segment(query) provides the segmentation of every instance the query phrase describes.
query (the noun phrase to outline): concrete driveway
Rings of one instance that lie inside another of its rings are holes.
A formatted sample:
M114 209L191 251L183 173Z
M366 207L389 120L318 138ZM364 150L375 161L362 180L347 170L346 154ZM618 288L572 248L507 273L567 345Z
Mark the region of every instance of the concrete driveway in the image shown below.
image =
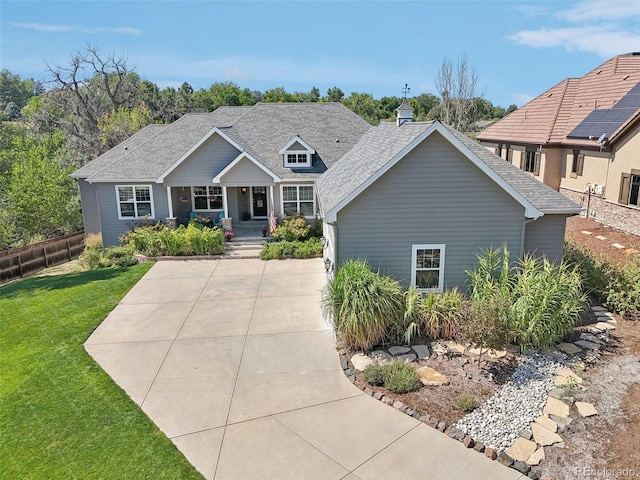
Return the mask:
M342 373L331 328L323 318L318 304L325 279L322 259L272 261L246 260L195 260L158 262L137 284L86 341L85 348L207 479L279 479L359 480L415 478L444 479L516 479L525 477L465 447L460 443L366 395L350 383Z

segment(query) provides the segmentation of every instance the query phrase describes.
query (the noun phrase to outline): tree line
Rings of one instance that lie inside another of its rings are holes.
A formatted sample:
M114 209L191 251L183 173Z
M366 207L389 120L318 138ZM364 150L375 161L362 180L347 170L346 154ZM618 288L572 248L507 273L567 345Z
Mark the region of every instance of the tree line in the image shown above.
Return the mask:
M215 82L208 88L195 89L186 81L178 88L168 87L161 89L154 83L141 77L129 66L127 57L101 53L96 47L87 46L85 50L76 54L64 65L46 65L50 80L47 85L3 70L0 76L0 250L80 229L82 225L77 186L68 175L74 170L99 156L150 123L171 123L187 112L211 112L222 106L250 106L260 102L340 102L373 125L395 117L395 111L402 101L402 97L393 96L377 99L368 93L353 92L348 96L337 86L328 89L324 96L316 86L305 92L288 92L284 87L276 87L262 92L241 87L232 82ZM465 132L472 132L477 121L498 119L516 108L514 104L507 109L492 104L477 92L477 76L464 57L460 57L456 66L446 58L436 81L439 96L426 94L406 98L413 108L415 121L440 119Z

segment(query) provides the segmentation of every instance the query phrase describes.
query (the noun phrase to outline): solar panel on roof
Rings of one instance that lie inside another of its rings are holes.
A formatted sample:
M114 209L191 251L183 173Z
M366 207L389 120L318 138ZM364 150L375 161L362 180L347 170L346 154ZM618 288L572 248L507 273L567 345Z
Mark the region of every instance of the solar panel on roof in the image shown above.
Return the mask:
M567 138L574 138L587 139L591 137L598 138L603 135L606 139L611 135L631 117L640 107L640 81L610 109L598 109L593 111L567 135Z

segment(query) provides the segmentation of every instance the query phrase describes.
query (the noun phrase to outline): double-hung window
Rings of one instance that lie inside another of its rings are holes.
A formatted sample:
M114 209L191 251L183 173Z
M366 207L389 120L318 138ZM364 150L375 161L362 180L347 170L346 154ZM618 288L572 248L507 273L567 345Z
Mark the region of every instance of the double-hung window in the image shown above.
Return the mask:
M444 244L421 244L412 246L411 286L424 293L431 292L442 292L444 284L444 268L445 248Z
M152 190L151 186L147 185L128 185L126 186L116 186L116 194L118 206L118 215L119 219L135 219L145 217L150 218L154 218Z
M577 178L577 176L583 175L584 158L584 154L580 154L580 150L573 150L573 155L571 169L571 178Z
M222 187L218 186L192 186L193 200L193 209L196 211L219 210L223 208L222 193Z
M623 173L622 175L620 187L620 193L618 203L626 205L631 205L640 207L640 170L632 169L630 173Z
M533 150L527 150L523 155L522 169L527 172L532 173L537 176L540 170L540 160L541 156L540 153Z
M296 212L298 212L304 216L310 217L315 215L315 198L313 185L297 185L293 186L282 186L282 194L283 210L286 215Z

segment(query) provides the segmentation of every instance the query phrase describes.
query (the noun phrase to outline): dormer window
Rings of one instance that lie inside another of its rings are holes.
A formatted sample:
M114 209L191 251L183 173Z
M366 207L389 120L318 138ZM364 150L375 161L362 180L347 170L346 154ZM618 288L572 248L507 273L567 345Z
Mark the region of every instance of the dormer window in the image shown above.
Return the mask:
M313 148L303 141L300 137L296 135L278 152L283 156L283 166L287 168L308 168L312 167L312 157L315 152Z
M305 152L287 151L285 161L284 167L311 167L310 155L308 152L304 151Z

